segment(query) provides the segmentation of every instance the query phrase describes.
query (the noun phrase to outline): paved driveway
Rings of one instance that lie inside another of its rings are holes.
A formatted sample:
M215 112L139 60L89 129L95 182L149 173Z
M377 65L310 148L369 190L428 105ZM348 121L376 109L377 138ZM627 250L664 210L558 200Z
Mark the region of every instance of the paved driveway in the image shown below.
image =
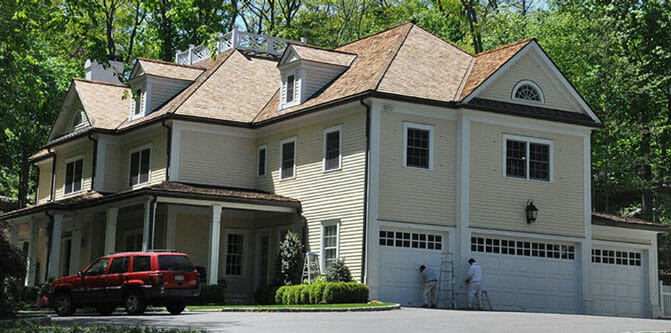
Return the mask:
M583 332L588 333L607 332L656 331L671 331L671 321L609 317L509 312L477 312L408 308L399 310L376 312L325 313L187 313L177 316L166 314L152 314L141 316L116 315L104 317L95 315L66 317L54 317L54 321L60 323L76 323L80 325L108 324L123 325L142 325L158 327L187 327L217 332L344 332L348 333L361 332L432 332L512 332L516 333L537 332Z

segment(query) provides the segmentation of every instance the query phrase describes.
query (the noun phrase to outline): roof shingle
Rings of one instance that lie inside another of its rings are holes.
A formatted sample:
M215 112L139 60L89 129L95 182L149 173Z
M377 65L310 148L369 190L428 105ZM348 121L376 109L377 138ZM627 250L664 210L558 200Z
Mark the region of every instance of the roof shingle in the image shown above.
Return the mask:
M145 74L156 76L189 81L194 81L199 75L203 73L205 69L200 67L186 66L157 60L142 58L138 58L137 60L142 69Z

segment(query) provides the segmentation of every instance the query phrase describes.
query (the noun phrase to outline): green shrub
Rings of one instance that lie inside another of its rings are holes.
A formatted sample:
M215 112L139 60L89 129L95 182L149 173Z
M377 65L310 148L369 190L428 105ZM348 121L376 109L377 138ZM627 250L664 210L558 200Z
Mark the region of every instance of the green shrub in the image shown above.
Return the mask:
M289 286L281 286L281 287L277 289L274 300L275 304L285 304L284 301L284 296Z
M291 231L288 231L284 240L280 245L280 272L282 283L286 285L294 285L300 283L303 266L303 246L297 234Z
M348 282L352 281L351 274L348 268L344 263L343 259L337 259L336 261L330 264L327 268L325 276L326 277L326 281L331 282Z
M224 288L219 285L201 285L201 293L198 297L190 299L188 303L192 305L224 305Z
M275 299L276 294L279 288L275 286L271 286L267 287L262 287L257 289L254 296L255 300L258 305L267 305L276 304Z
M369 290L365 284L354 282L337 282L335 283L328 283L323 292L323 301L328 304L343 303L362 303L367 302Z
M314 283L309 287L310 303L311 304L319 304L323 302L323 294L324 290L328 284L329 283L322 282L318 282L320 283Z
M298 295L298 304L310 304L310 296L309 292L310 290L310 286L308 285L300 285L300 287Z

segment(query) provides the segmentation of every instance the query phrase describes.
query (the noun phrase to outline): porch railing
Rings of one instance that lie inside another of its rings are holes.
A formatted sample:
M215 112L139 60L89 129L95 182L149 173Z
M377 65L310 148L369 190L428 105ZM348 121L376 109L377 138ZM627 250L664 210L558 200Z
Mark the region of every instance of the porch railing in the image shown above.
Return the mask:
M662 281L660 281L660 303L662 316L665 318L671 318L671 285L664 285Z
M216 46L213 51L204 44L196 46L192 45L186 50L176 52L175 61L178 64L191 65L211 56L211 52L214 51L218 54L232 48L251 51L279 56L283 53L288 44L292 40L253 33L234 30L225 34L219 34L218 39L212 41ZM305 43L305 39L301 39L301 43Z

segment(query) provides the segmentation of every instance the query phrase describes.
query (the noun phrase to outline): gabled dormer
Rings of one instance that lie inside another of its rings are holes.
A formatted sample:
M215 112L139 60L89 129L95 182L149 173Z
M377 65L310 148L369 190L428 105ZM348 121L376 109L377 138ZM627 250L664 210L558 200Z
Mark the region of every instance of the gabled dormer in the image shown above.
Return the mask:
M131 121L148 115L165 103L191 84L200 75L204 72L204 68L192 66L174 64L157 60L138 58L129 77L129 82L132 92L132 98L129 99L129 118Z
M279 109L285 109L300 104L316 94L320 91L341 74L348 69L356 57L354 54L338 51L322 49L316 47L299 44L289 44L282 56L278 64L281 80Z

